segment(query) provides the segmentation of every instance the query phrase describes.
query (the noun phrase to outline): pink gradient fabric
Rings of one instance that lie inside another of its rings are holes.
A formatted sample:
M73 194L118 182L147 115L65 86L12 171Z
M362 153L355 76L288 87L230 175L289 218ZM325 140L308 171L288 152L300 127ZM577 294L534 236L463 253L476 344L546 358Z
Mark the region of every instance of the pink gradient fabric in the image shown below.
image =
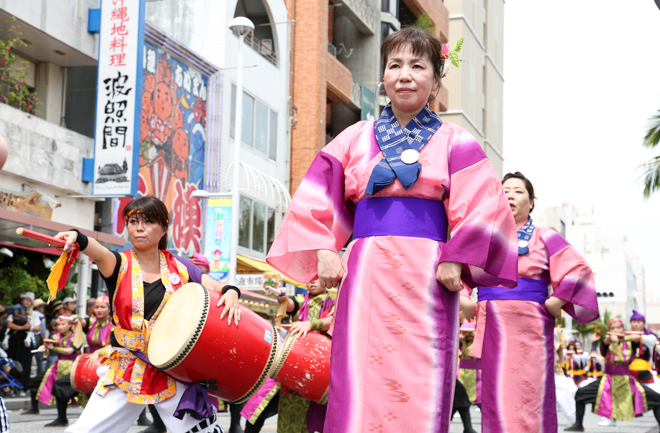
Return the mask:
M553 341L554 319L547 312L544 305L535 302L516 300L478 301L477 314L477 331L471 354L482 359L482 390L483 394L482 425L483 433L503 433L523 431L557 432L556 401L554 391L554 368ZM590 322L599 316L594 279L591 268L573 247L560 235L551 229L537 226L529 242L529 253L518 257L518 277L546 281L553 289L552 295L567 301L564 310L579 322Z
M451 239L444 243L420 237L384 236L365 237L351 242L342 258L345 274L339 289L333 332L330 389L325 431L344 433L371 431L383 433L407 431L441 433L448 432L455 383L458 324L458 293L449 292L436 281L437 265L444 260L463 263L461 279L470 287L479 285L514 287L517 279L517 240L514 222L497 175L476 140L460 126L444 123L419 154L422 168L418 181L406 191L397 180L372 197L412 197L443 201L447 214ZM267 262L292 279L303 282L317 278L316 249L326 249L339 252L352 233L355 204L368 197L365 190L373 168L382 158L373 133L373 122L360 122L348 128L320 152L295 194L267 258Z

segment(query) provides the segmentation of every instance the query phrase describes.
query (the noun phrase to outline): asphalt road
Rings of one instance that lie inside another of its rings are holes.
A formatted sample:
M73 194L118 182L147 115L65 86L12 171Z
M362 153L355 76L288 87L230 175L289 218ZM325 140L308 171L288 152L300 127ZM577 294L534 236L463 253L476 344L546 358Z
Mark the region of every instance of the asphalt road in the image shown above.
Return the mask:
M652 414L648 413L642 417L623 423L619 423L614 427L600 427L596 425L601 418L588 411L585 418L586 432L593 433L660 433L659 429ZM48 432L55 433L64 432L65 428L43 428L45 424L56 418L56 409L42 409L40 415L24 416L20 415L21 410L10 410L9 415L10 428L12 433L27 433ZM473 426L477 432L481 432L480 414L476 407L472 407L471 414L473 422ZM457 413L450 427L450 433L462 433L464 428ZM277 416L267 420L263 433L276 433ZM70 407L68 411L70 423L74 422L81 412L81 408ZM220 425L227 431L229 424L229 414L222 412L219 416ZM569 425L563 414L559 413L559 432ZM134 425L128 432L137 433L145 428Z

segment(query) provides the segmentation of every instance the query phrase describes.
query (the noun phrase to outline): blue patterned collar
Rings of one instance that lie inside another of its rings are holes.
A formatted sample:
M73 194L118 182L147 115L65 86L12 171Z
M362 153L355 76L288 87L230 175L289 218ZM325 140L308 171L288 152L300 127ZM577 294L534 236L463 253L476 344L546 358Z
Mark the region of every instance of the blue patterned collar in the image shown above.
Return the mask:
M415 157L441 126L442 122L436 113L430 110L428 104L402 129L394 114L390 102L383 110L381 116L374 124L374 130L377 142L384 156L374 168L366 189L366 194L373 195L392 183L397 177L405 189L414 185L418 178L422 167ZM402 154L411 149L408 153L414 155L412 160L402 159Z
M529 253L529 241L532 235L535 228L531 217L528 218L527 222L517 231L518 241L518 245L519 255L523 255Z

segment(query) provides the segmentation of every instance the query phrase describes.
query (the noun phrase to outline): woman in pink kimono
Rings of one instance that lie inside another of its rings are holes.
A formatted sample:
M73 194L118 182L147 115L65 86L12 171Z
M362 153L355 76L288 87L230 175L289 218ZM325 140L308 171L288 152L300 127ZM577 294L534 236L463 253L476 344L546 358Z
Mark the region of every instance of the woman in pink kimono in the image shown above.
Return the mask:
M334 287L341 280L336 308L331 359L331 379L325 431L335 433L380 432L447 433L456 377L458 345L458 313L461 279L468 285L515 286L517 254L514 222L497 176L478 142L462 127L441 121L437 114L429 110L426 100L439 89L443 63L440 41L420 29L407 28L389 36L381 46L385 89L391 101L377 121L364 121L349 127L317 155L294 197L266 261L297 282L319 278L323 287ZM338 254L353 233L353 238L341 260Z
M524 432L557 433L556 392L554 378L554 339L555 317L560 318L562 309L579 322L590 322L598 317L597 297L592 270L575 249L561 236L552 229L534 226L530 214L534 206L534 191L531 182L520 173L505 175L502 184L518 229L518 284L515 289L506 291L480 286L478 290L477 333L471 354L482 359L482 432L487 433L503 433ZM550 285L553 289L551 294L548 289Z

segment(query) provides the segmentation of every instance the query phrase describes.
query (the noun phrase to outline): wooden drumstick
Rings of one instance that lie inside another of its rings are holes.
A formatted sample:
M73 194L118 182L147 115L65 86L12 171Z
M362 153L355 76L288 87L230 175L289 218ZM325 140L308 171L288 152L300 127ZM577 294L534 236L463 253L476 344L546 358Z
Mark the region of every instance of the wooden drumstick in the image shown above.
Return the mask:
M55 246L55 247L64 248L66 244L66 241L47 235L34 231L27 229L21 228L17 228L16 231L17 235L25 237Z
M620 337L624 337L627 335L625 334L617 333L613 332L609 332L608 330L607 334L610 335L614 335Z

